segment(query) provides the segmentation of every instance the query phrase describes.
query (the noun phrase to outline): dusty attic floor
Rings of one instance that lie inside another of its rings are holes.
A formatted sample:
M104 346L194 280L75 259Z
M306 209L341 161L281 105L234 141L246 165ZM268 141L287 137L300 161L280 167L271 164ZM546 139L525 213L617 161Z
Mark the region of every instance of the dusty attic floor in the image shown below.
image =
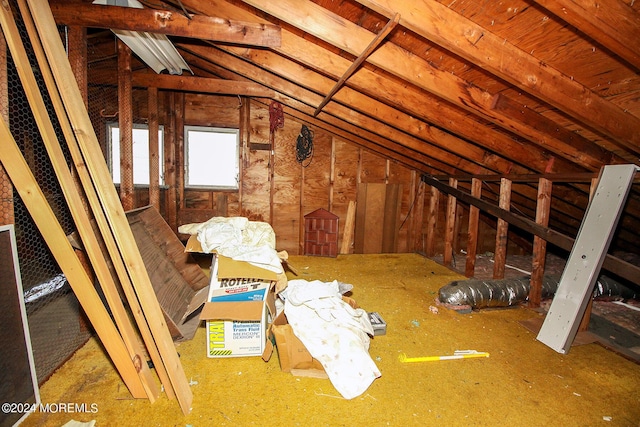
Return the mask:
M497 425L540 426L640 426L640 366L597 344L576 346L566 355L559 354L539 342L518 322L541 315L525 308L478 311L462 314L442 308L433 311L438 289L449 282L464 277L418 254L350 255L333 258L294 256L289 259L304 279L330 281L335 279L355 285L352 296L366 310L379 312L388 324L387 334L372 339L370 353L382 373L363 395L351 400L342 399L329 380L295 377L280 371L276 356L267 364L259 358L209 359L205 356L204 328L200 328L193 340L178 346L186 376L191 380L194 397L191 415L183 416L176 400L168 400L164 395L152 405L146 400L133 400L97 342L92 338L40 388L43 403L67 402L97 404L95 413L34 413L24 422L23 426L60 426L72 419L79 421L95 420L97 426L240 426L263 425L304 426L493 426ZM402 352L410 356L447 355L467 349L490 352L490 358L401 364L397 358Z

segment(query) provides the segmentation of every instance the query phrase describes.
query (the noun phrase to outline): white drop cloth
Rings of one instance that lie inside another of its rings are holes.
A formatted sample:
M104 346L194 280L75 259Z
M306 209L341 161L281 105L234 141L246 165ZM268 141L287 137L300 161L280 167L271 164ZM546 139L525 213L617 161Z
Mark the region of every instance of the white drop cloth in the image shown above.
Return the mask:
M310 354L322 364L329 378L336 389L345 399L352 399L363 393L375 379L382 375L368 353L370 341L373 331L368 315L363 309L355 309L342 300L337 280L329 283L318 281L290 280L287 287L281 294L285 301L284 307L285 313L294 333L306 347Z
M214 251L224 256L241 261L246 261L259 267L267 269L276 273L283 273L282 262L275 249L275 234L272 228L268 223L249 220L243 217L214 217L203 223L181 225L178 229L179 233L195 235L200 243L204 252L208 253Z

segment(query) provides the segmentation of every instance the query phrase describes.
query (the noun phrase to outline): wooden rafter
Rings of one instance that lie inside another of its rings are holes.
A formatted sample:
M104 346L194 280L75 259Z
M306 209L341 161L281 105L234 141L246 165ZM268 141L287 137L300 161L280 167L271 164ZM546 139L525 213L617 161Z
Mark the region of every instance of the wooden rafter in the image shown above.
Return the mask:
M538 98L573 116L584 124L607 135L632 154L640 156L640 118L626 112L616 105L602 98L580 83L513 45L508 41L455 12L445 5L438 2L421 0L418 6L414 0L357 0L361 4L386 16L398 13L402 15L401 24L409 29L490 72Z
M340 79L336 83L313 113L315 117L330 100L333 96L344 84L349 78L366 60L373 51L384 41L387 36L396 26L400 19L400 15L396 14L375 37L367 47L351 65Z
M408 57L407 51L391 43L387 43L378 49L369 57L368 62L455 105L495 124L561 156L576 161L580 159L589 161L588 169L597 170L605 160L584 151L578 151L565 141L559 140L555 134L550 134L547 129L538 129L537 124L532 125L519 120L511 114L505 114L492 108L494 95L449 72L439 69L428 62L412 55L410 61L401 61L397 59ZM296 2L292 0L284 0L277 2L270 2L266 0L244 0L248 3L337 47L356 55L370 42L371 33L360 26L338 16L311 2ZM402 16L400 24L407 18ZM350 37L344 37L345 32Z
M640 29L640 15L625 3L618 0L600 0L596 2L589 0L533 0L537 3L561 19L577 28L633 65L636 69L640 71L640 38L637 33Z
M280 27L272 24L258 24L196 15L188 18L181 14L165 10L142 9L114 6L106 6L81 3L52 2L51 6L56 22L60 24L134 31L143 31L174 36L179 36L221 42L267 47L276 47L280 45Z
M256 97L273 98L276 92L256 83L199 77L144 73L133 73L132 80L133 87L154 87L160 89L169 89L179 91L191 91L200 93L223 94Z

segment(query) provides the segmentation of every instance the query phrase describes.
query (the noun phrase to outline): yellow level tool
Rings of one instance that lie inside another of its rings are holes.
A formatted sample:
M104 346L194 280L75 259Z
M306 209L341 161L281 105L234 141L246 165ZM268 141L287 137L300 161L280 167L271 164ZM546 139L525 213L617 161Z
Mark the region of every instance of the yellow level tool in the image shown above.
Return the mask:
M449 360L472 358L484 358L489 357L489 352L479 352L475 350L456 350L453 355L443 356L433 356L415 357L409 358L404 353L399 356L399 360L403 363L424 362L434 361Z

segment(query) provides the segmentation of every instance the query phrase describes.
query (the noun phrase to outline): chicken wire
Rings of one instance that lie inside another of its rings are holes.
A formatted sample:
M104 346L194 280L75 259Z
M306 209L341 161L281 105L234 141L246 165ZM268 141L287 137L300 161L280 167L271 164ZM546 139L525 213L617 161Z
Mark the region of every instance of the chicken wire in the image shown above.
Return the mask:
M2 220L8 223L14 222L20 273L25 295L26 309L38 382L42 383L83 344L87 341L92 333L75 296L19 195L6 178L2 180ZM43 142L13 60L7 48L6 80L7 112L10 131L63 230L67 235L75 231L75 227ZM33 71L51 117L58 139L61 143L67 163L71 164L69 155L42 78L20 14L14 12L14 16ZM12 3L13 11L18 9Z

